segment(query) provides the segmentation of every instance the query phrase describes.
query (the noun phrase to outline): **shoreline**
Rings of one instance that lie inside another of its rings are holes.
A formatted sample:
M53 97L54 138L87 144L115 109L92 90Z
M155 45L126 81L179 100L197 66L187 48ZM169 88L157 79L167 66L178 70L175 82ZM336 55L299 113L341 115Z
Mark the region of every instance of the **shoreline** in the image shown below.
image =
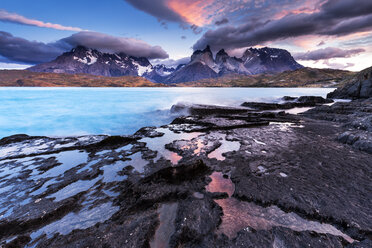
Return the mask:
M273 103L245 103L246 109L199 105L186 106L180 105L172 107L173 111L188 111L189 115L178 117L169 124L159 127L145 127L128 136L109 136L95 135L59 138L20 136L12 136L1 139L0 180L8 185L0 190L0 200L7 205L0 209L0 233L3 238L0 243L10 239L4 246L32 244L38 247L58 247L77 244L91 245L116 244L134 247L168 243L172 246L194 244L217 247L232 246L243 244L271 246L280 238L288 247L305 243L319 247L319 239L322 246L356 247L354 242L369 244L372 227L368 220L370 202L369 196L372 150L365 149L372 139L362 139L371 131L358 129L354 122L362 123L372 99L338 102L328 107L329 100L307 97L302 100L288 98L286 107ZM307 112L299 115L286 114L280 110L299 105L315 107ZM163 211L171 213L171 219L162 217ZM229 213L237 214L236 219L229 219ZM357 140L365 142L358 147Z

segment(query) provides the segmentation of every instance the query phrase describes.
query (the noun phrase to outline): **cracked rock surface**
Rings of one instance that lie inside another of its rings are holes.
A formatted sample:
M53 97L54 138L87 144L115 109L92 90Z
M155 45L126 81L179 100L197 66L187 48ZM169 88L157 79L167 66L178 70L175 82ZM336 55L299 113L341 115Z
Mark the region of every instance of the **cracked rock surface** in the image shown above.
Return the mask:
M356 247L371 247L372 229L372 174L370 146L371 135L370 110L371 99L366 99L319 106L301 115L292 115L280 110L275 112L259 112L244 108L229 108L199 105L193 106L174 106L172 111L182 111L186 114L163 127L144 127L131 136L91 136L56 138L18 135L0 139L0 247ZM268 105L263 104L256 109L266 109Z

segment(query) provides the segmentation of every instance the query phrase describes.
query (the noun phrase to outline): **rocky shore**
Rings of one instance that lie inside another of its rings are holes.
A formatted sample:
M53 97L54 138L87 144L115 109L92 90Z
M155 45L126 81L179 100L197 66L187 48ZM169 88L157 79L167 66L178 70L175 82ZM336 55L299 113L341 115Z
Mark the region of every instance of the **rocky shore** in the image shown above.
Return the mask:
M287 97L277 104L255 103L244 103L238 108L198 105L175 105L171 111L183 113L168 126L143 128L131 136L91 136L55 138L18 135L0 139L0 247L366 247L372 247L372 166L372 98L341 102L313 97L293 98ZM293 108L313 108L305 113L290 114Z

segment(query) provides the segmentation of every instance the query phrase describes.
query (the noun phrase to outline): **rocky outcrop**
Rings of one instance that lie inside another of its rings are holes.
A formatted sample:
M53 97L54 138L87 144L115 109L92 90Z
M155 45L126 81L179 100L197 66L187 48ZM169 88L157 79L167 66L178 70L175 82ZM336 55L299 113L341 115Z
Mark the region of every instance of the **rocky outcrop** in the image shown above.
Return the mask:
M330 106L320 106L312 109L304 113L305 116L315 119L318 119L335 122L348 129L348 131L342 132L337 136L337 140L342 143L350 145L359 150L372 153L372 98L367 99L360 99L349 102L337 102Z
M340 120L353 120L355 125L372 112L371 101L358 100L350 103L337 103L331 106L317 107L305 117L290 115L283 112L257 112L244 108L201 105L188 106L192 115L176 118L171 124L160 127L146 127L129 136L91 136L52 138L21 135L0 139L0 247L222 247L361 247L370 247L372 230L371 215L371 154L340 143L353 144L370 139L368 135L362 139L354 136L360 129L340 125ZM310 102L325 101L314 97L293 98L286 96L285 101ZM315 119L316 115L328 117L332 114L335 123ZM185 105L175 105L171 111L184 111ZM371 127L365 121L366 131Z
M370 67L360 72L356 75L350 78L345 79L341 84L342 86L333 92L329 93L327 97L332 98L343 98L350 99L367 98L372 97L372 67Z
M285 109L289 109L297 107L313 107L315 106L333 102L333 100L329 99L324 99L323 97L315 96L311 96L291 97L286 96L281 99L285 102L279 103L273 103L251 102L245 102L240 106L251 108L257 110L268 110Z

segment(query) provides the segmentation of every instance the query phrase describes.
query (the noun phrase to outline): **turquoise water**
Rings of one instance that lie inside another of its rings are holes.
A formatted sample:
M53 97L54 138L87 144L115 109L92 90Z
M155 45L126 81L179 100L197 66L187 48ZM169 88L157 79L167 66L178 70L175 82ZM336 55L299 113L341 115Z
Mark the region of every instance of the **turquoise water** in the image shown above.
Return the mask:
M174 118L169 112L171 106L179 102L225 105L238 105L245 101L274 101L283 96L288 95L293 96L312 95L325 96L334 89L326 88L44 88L34 87L17 88L5 87L0 89L0 137L23 133L30 135L67 136L94 134L131 134L143 126L156 126L167 124Z

